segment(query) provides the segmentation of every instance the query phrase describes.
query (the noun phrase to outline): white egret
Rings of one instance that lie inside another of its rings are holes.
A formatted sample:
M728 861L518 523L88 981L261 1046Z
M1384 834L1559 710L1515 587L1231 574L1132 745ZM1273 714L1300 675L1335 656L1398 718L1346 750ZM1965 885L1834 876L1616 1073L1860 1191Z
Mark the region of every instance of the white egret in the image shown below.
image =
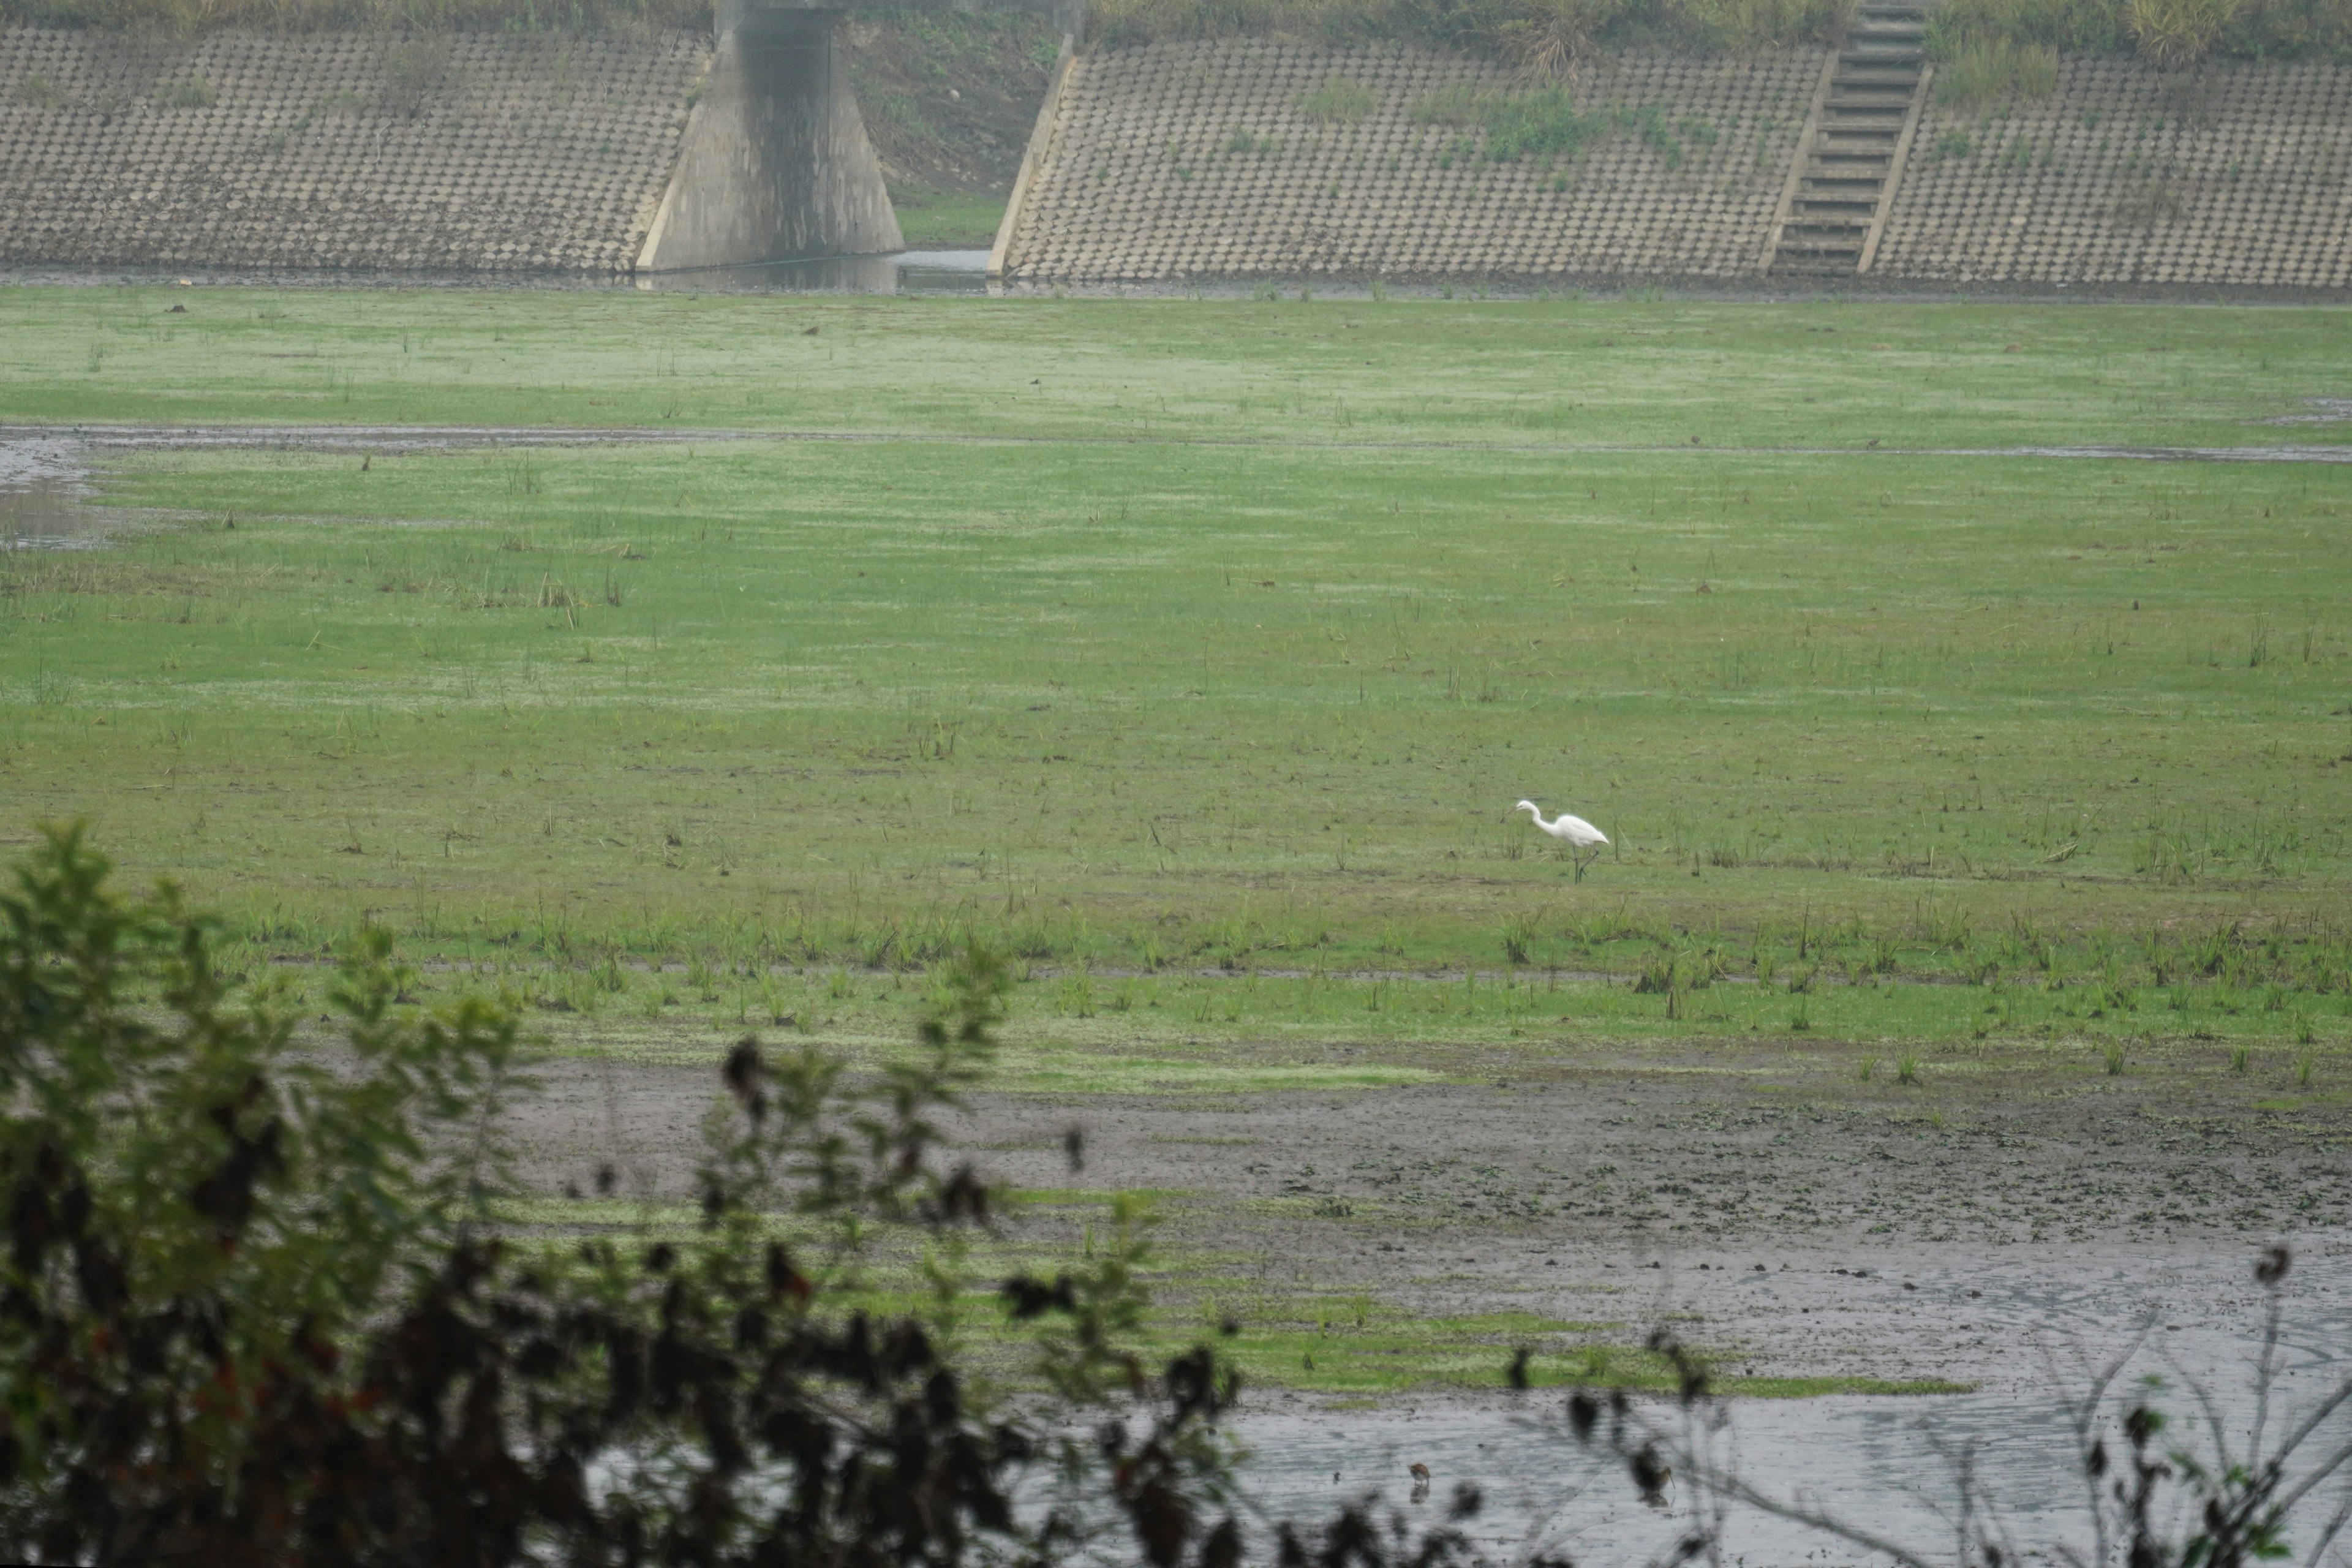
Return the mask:
M1585 868L1597 856L1599 847L1610 844L1608 837L1591 823L1571 814L1563 813L1547 821L1539 809L1532 801L1520 800L1513 809L1530 812L1536 827L1549 836L1570 846L1575 880L1580 882Z

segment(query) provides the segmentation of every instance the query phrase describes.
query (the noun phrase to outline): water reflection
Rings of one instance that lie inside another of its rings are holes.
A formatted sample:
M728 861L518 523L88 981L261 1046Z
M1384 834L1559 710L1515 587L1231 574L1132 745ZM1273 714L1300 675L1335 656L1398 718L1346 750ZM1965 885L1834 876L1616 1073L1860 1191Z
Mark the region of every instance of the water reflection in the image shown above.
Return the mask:
M911 293L985 293L987 250L914 250L882 255L824 257L738 267L646 274L635 278L635 288L646 291L842 293L877 294Z
M76 497L67 486L45 479L22 487L0 489L0 552L29 550L63 550L92 548L99 541Z
M0 433L0 552L89 548L98 542L98 532L83 503L83 484L86 475L77 443L68 438L38 434Z
M226 287L595 291L632 288L647 291L846 293L878 294L985 293L986 249L908 250L885 255L825 257L740 267L614 276L558 273L399 271L373 269L110 268L41 266L0 268L0 286L171 286Z

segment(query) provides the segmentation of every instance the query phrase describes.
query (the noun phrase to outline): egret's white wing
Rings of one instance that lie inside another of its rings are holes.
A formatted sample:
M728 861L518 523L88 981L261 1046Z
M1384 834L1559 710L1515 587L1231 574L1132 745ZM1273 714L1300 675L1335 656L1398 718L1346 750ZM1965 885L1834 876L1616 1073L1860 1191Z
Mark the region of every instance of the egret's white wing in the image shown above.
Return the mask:
M1552 829L1556 835L1577 846L1581 847L1609 843L1608 838L1595 826L1580 817L1568 814L1561 814L1556 820Z

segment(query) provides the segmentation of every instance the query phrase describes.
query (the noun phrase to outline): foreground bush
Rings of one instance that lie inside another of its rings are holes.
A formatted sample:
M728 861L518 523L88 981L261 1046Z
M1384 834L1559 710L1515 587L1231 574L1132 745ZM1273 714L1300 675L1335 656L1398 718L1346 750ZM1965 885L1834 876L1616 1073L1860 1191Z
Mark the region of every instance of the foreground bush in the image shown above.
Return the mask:
M725 1064L733 1114L703 1176L704 1228L689 1243L532 1245L496 1237L483 1221L499 1181L497 1115L518 1085L514 1018L479 1000L419 1015L401 1005L402 973L378 937L350 957L334 985L335 1047L299 1047L288 996L266 985L234 1007L211 962L207 926L169 893L122 900L78 830L52 833L0 902L0 1191L8 1233L0 1269L0 1558L63 1562L487 1564L516 1562L956 1563L981 1552L1050 1555L1111 1532L1148 1562L1232 1561L1237 1529L1208 1530L1196 1500L1217 1468L1206 1428L1232 1395L1232 1379L1205 1347L1151 1375L1118 1341L1139 1314L1131 1240L1083 1275L1004 1284L1010 1315L1037 1324L1033 1367L1054 1397L1024 1415L992 1406L919 1321L845 1310L778 1232L786 1213L840 1256L867 1226L966 1226L986 1221L991 1195L968 1169L937 1169L933 1118L988 1059L1004 973L979 951L953 967L914 1061L860 1086L815 1051L772 1066L748 1039ZM1013 1514L1013 1478L1046 1458L1069 1482L1066 1500L1024 1524ZM1115 1399L1130 1423L1075 1441L1072 1415Z

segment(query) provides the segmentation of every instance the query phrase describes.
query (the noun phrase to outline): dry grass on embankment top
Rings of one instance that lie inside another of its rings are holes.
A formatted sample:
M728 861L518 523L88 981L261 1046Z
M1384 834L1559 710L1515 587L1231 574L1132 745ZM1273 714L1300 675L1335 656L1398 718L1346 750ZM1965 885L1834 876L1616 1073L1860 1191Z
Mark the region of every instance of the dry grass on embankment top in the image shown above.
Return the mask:
M1703 54L1735 54L1822 41L1837 36L1852 8L1850 0L1093 0L1088 10L1088 37L1095 45L1114 47L1164 39L1276 35L1349 44L1384 38L1496 53L1519 60L1538 76L1558 77L1594 48L1647 47Z
M1854 0L1089 0L1086 35L1096 47L1174 39L1265 35L1355 43L1383 39L1501 55L1543 80L1573 78L1583 60L1606 50L1642 49L1728 57L1835 39L1853 14ZM1972 84L1966 96L2042 96L2055 56L2134 54L2163 70L2192 69L2210 60L2352 59L2352 0L1945 0L1930 16L1928 51L1950 73ZM515 32L709 26L711 0L0 0L0 23L184 35L232 27L282 32L363 29L412 33L493 30Z
M1117 47L1164 39L1266 35L1352 43L1385 38L1497 53L1548 79L1572 75L1580 61L1595 51L1627 48L1734 56L1833 39L1853 13L1852 0L1093 0L1087 16L1090 40ZM2163 69L2190 68L2211 59L2352 58L2352 0L1944 0L1929 16L1929 51L1943 65L1973 79L1993 70L2003 91L2046 96L2049 72L2036 67L2057 55L2134 55Z
M709 0L0 0L0 25L94 28L136 35L182 36L225 30L294 33L337 31L385 31L393 33L603 31L623 28L709 27L713 14Z

